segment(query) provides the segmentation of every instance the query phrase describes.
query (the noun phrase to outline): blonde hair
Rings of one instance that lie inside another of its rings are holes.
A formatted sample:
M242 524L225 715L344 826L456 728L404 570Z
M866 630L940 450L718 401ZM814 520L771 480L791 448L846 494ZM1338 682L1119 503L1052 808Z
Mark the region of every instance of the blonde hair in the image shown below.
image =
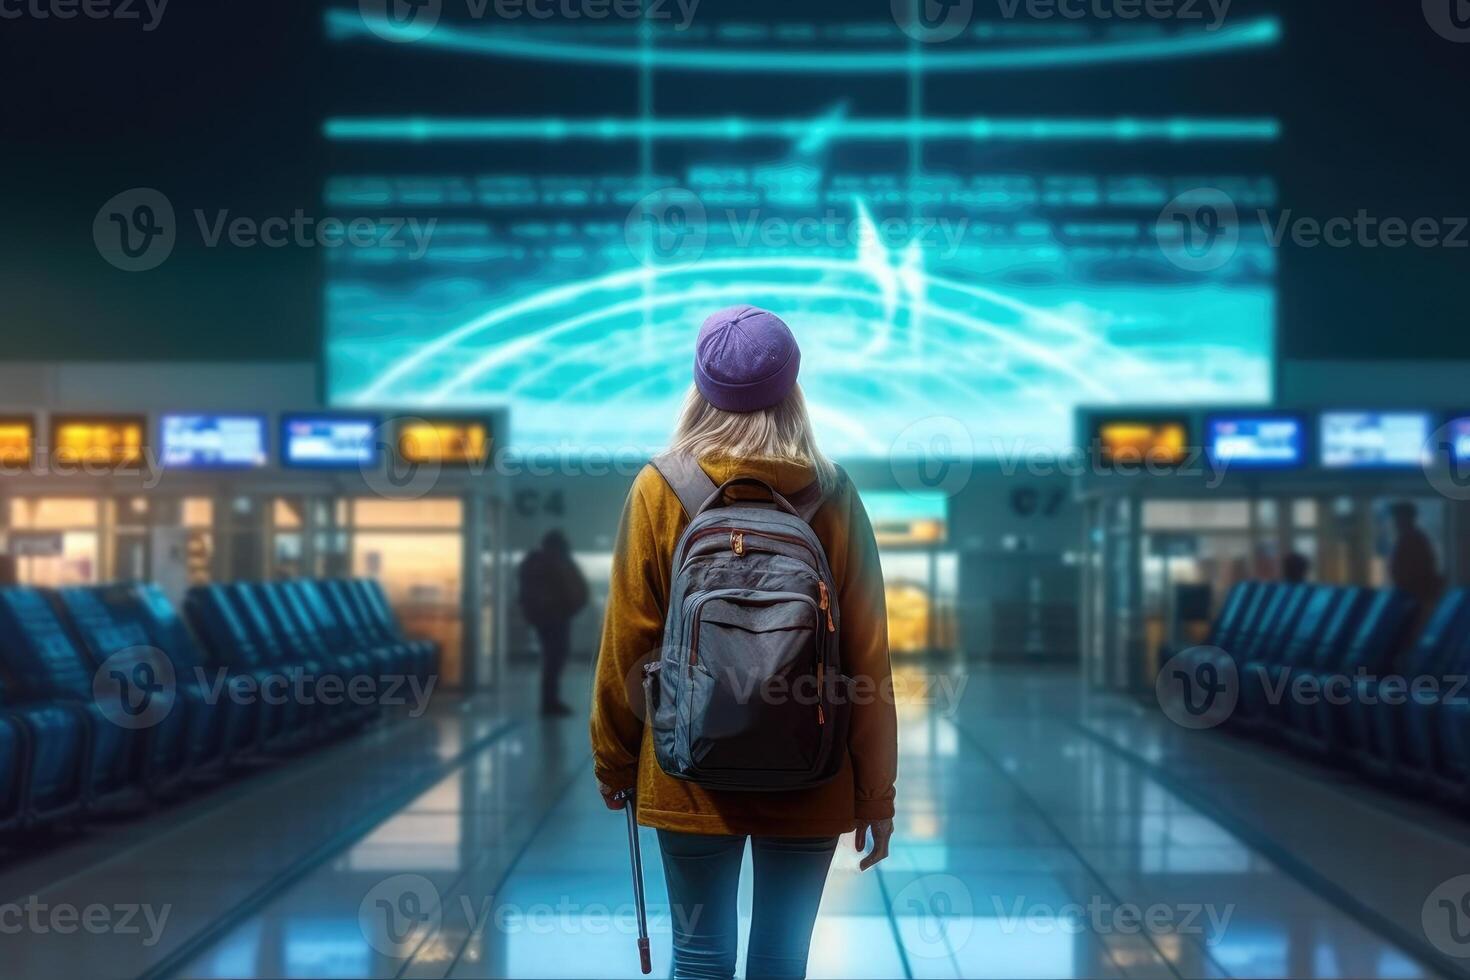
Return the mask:
M788 397L768 409L747 413L727 412L712 405L692 384L683 402L671 447L674 452L688 453L698 458L723 458L747 460L771 460L809 465L814 471L823 494L831 493L838 483L837 468L818 448L803 393L799 385L794 385Z

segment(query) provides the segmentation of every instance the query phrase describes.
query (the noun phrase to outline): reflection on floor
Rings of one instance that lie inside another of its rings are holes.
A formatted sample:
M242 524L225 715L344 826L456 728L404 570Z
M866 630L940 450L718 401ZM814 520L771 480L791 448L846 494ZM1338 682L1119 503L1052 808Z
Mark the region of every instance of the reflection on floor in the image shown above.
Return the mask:
M1177 729L1130 701L1085 695L1070 673L1001 671L905 676L898 830L892 859L862 875L848 840L831 875L810 963L813 977L1409 977L1457 967L1425 941L1420 908L1437 881L1470 870L1470 849L1405 813L1360 798L1365 791L1215 738ZM123 825L1 873L0 960L8 977L637 977L623 818L600 807L590 775L584 718L548 723L527 715L519 677L509 693L468 703L443 702L425 719L407 720L145 822ZM644 831L656 975L668 975L669 922L655 840Z

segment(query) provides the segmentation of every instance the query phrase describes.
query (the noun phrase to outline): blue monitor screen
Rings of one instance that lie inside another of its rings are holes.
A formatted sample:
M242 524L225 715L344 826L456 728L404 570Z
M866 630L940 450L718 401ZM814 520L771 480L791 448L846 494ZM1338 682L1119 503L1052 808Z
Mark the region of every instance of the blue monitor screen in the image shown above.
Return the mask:
M161 462L164 467L182 469L246 469L265 467L268 462L266 420L256 415L166 414L160 421Z
M1227 466L1250 468L1293 468L1305 463L1305 425L1301 418L1289 416L1247 416L1216 416L1209 420L1207 428L1207 450L1212 461Z
M1381 468L1418 468L1426 463L1428 444L1434 427L1430 414L1421 412L1328 412L1321 416L1321 464L1328 469Z
M327 12L327 36L354 70L372 77L414 77L415 85L387 116L360 91L332 95L322 127L331 161L324 206L335 217L378 221L367 245L325 249L325 371L329 403L348 410L508 408L512 451L656 450L666 445L691 378L696 333L707 314L740 303L770 308L789 322L803 349L801 380L822 447L840 457L881 458L919 443L914 426L944 418L949 452L985 458L1070 449L1079 405L1268 405L1273 393L1278 256L1255 217L1277 206L1278 109L1270 92L1208 112L1194 95L1280 53L1280 20L1269 12L1217 30L1180 26L980 23L944 44L915 44L890 18L889 4L769 4L763 17L733 3L701 14L698 35L610 22L596 29L447 21L413 39L344 5ZM523 87L528 65L578 95L507 113L492 99L455 113L440 111L428 94L473 79L486 91ZM1086 92L1085 119L1067 110Z
M332 468L337 467L352 468L372 464L378 459L379 449L375 436L379 423L376 418L365 416L287 416L282 422L282 460L288 466Z
M1454 461L1458 463L1470 463L1470 415L1455 418L1449 424L1447 431L1449 444L1453 454Z

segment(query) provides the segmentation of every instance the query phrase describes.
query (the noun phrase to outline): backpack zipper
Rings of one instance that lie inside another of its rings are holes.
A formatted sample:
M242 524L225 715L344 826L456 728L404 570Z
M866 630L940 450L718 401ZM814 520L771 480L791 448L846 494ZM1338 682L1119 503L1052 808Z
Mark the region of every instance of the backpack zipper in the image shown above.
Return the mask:
M807 541L797 536L762 530L758 530L751 533L774 540L784 541L802 548L813 558L812 565L819 570L822 566L819 557ZM729 526L702 529L687 540L682 553L687 553L694 543L708 536L726 533L731 535L733 548L736 533L738 534L742 550L737 554L743 554L745 532Z
M835 632L835 624L831 612L830 602L828 589L824 579L819 578L819 586L820 598L819 609L825 613L828 632Z
M745 552L744 539L744 532L731 529L731 546L732 550L736 556L743 556Z
M820 659L817 664L817 719L819 726L825 725L825 714L822 703L822 699L824 695L824 664Z

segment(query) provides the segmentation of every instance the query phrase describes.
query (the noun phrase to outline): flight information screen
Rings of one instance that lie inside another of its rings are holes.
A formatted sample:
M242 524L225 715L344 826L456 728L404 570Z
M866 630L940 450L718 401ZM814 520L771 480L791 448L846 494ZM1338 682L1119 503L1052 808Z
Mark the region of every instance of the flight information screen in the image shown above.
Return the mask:
M1306 426L1299 416L1213 416L1207 423L1207 450L1212 460L1218 463L1247 468L1294 468L1305 464Z
M366 417L290 415L282 418L282 461L284 465L307 468L353 468L373 464L379 457L379 446L375 437L380 422L374 417Z
M801 378L824 446L841 457L884 456L909 444L912 428L942 418L950 450L982 457L1073 445L1077 405L1267 403L1273 394L1277 261L1258 218L1277 203L1271 158L1281 130L1268 99L1240 96L1225 111L1211 93L1275 56L1282 38L1279 20L1262 4L1221 24L983 20L978 9L955 36L917 38L890 3L704 4L687 25L657 20L506 22L443 11L434 24L377 21L353 5L327 11L325 28L355 86L339 93L323 128L333 163L325 210L372 223L364 245L325 250L327 391L334 406L455 410L502 406L511 412L511 449L654 450L666 444L690 376L696 330L710 311L745 302L778 312L804 348Z
M163 466L182 469L264 468L269 462L265 417L253 415L166 414L160 419L161 459Z
M1419 412L1327 412L1321 416L1321 463L1325 468L1336 469L1370 468L1415 468L1424 465L1430 453L1429 443L1434 427L1431 414Z

